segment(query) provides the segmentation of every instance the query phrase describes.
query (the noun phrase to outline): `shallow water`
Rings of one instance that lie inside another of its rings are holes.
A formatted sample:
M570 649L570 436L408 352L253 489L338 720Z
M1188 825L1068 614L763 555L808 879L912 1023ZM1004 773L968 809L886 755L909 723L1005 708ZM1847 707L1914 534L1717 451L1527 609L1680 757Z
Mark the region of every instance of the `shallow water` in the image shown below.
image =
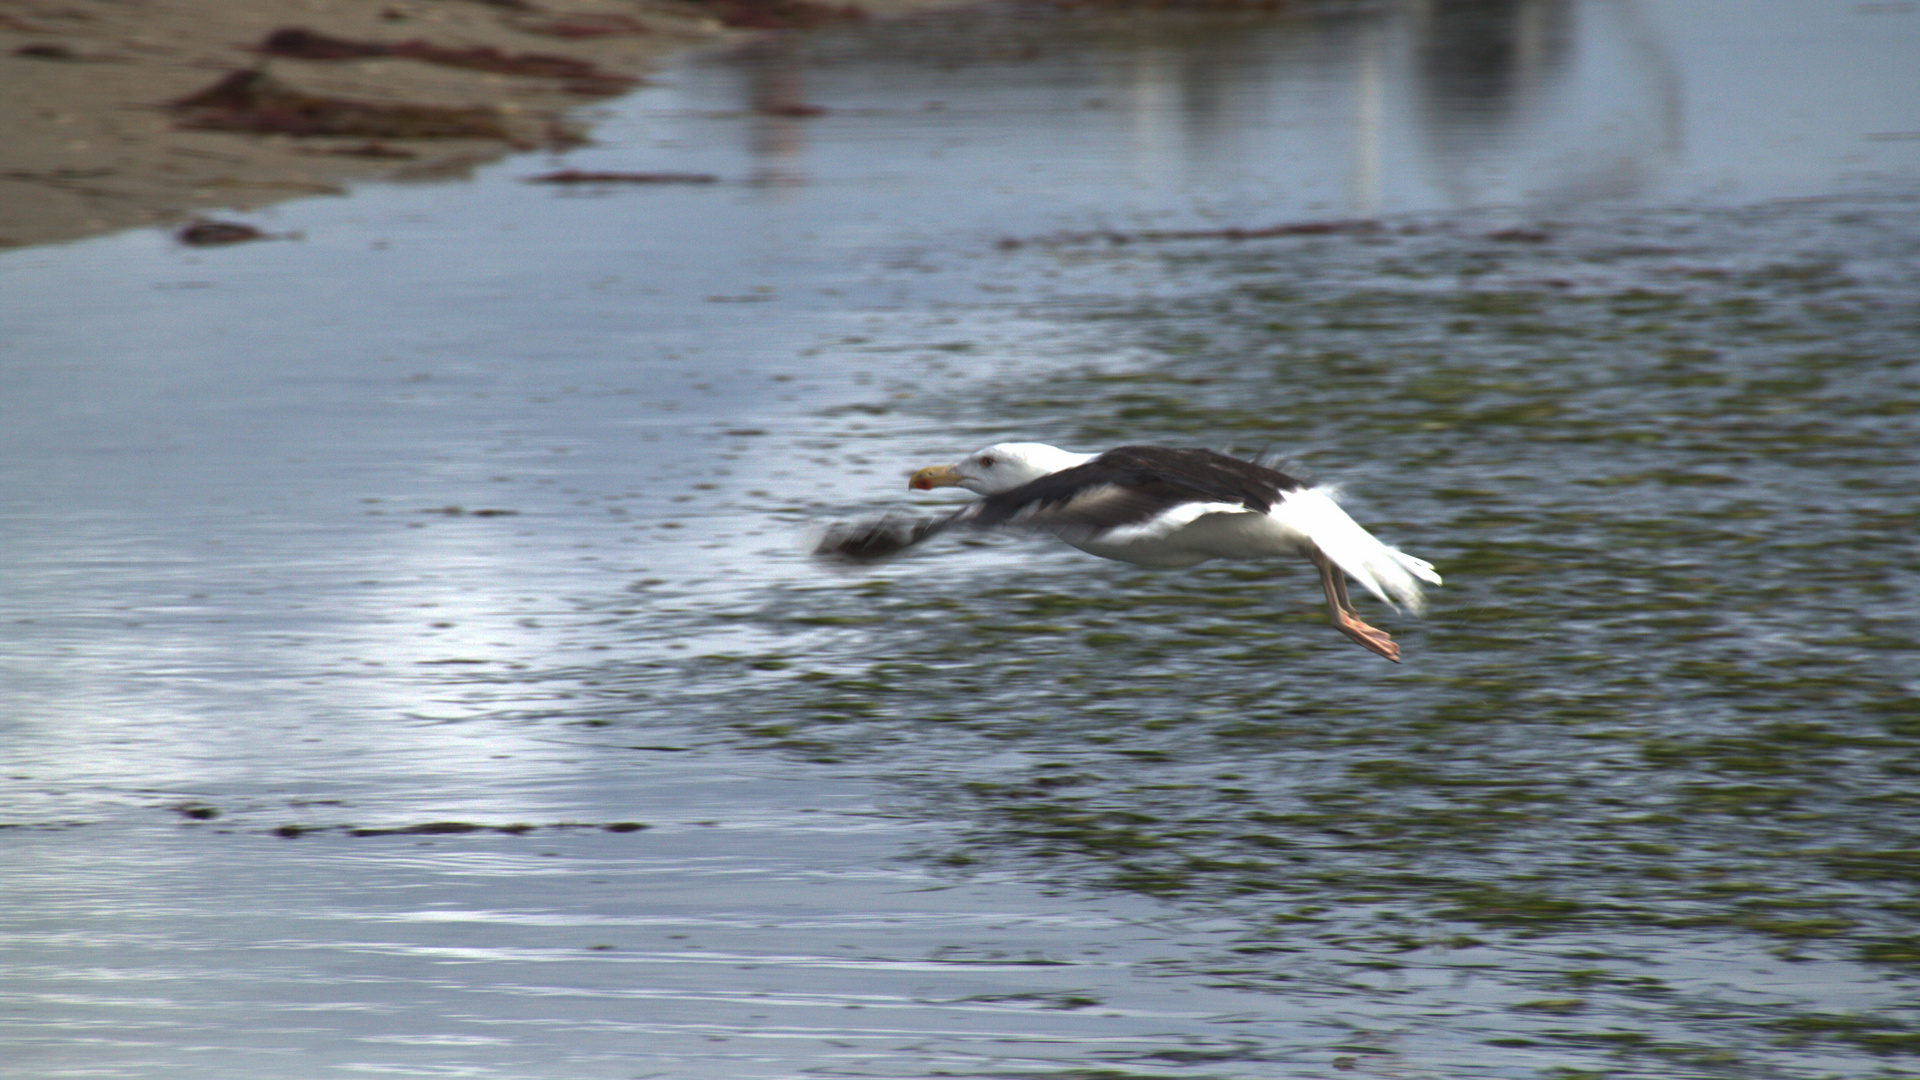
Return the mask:
M8 324L0 424L6 938L2 1075L923 1076L1874 1076L1913 1070L1919 586L1912 546L1920 229L1910 58L1920 18L1899 5L1741 8L1592 3L1271 16L971 16L867 28L691 64L611 110L578 167L717 172L718 186L557 192L519 182L545 163L509 161L466 183L283 206L263 224L302 239L198 253L140 234L0 257ZM904 471L1009 434L1090 447L1132 438L1267 450L1347 489L1355 515L1448 574L1427 621L1381 614L1408 652L1396 669L1333 634L1298 568L1215 567L1161 575L1032 544L954 545L859 576L826 572L802 554L821 520L905 506ZM812 120L756 115L753 103L824 105ZM1237 241L1209 228L1309 225Z

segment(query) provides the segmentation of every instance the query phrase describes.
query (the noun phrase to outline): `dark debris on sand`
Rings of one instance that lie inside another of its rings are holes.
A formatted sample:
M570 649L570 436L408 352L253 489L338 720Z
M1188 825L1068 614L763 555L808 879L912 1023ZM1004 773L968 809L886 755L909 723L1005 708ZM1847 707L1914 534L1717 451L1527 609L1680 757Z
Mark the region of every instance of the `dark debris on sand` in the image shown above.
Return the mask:
M390 57L412 59L431 64L496 74L559 79L567 91L590 96L611 96L639 84L638 78L605 70L586 60L548 53L509 53L492 46L449 47L415 39L392 43L339 38L296 26L272 31L253 50L261 55L322 61Z
M182 128L283 134L294 136L335 136L365 138L473 138L507 140L509 136L503 112L494 106L443 106L362 101L307 93L285 84L254 68L231 72L209 87L170 104Z

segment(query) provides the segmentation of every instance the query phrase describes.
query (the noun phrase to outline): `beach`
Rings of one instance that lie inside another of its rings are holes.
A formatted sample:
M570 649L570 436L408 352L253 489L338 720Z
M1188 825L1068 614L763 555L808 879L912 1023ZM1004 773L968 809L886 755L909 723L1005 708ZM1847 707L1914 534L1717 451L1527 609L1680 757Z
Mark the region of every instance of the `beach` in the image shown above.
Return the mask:
M0 0L0 130L0 248L52 243L136 227L184 223L205 215L306 196L344 193L357 180L426 181L451 177L516 149L563 148L590 137L580 108L638 86L669 54L765 33L933 6L924 0L871 0L857 9L791 0L567 0L564 8L517 0L290 0L240 5L207 0ZM236 107L230 81L236 72L258 72L250 111Z

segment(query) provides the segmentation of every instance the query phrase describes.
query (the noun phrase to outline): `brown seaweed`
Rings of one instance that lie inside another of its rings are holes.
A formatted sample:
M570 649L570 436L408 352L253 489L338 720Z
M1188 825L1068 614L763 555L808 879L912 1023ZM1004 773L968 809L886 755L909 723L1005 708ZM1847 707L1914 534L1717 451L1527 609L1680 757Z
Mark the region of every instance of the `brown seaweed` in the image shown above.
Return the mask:
M565 184L707 184L717 182L718 177L712 174L696 173L597 171L566 169L525 178L530 183Z
M824 115L827 111L826 107L800 102L780 102L776 103L757 104L754 111L761 115L795 119L805 119Z
M377 140L369 140L356 144L326 149L308 150L304 153L391 160L411 160L419 158L419 154L413 151L393 146Z
M67 45L59 43L31 43L18 47L13 51L13 55L30 58L61 61L75 61L83 58Z
M201 247L222 246L267 238L267 234L249 225L202 218L195 220L177 231L174 238L185 245Z
M1100 242L1116 245L1156 242L1224 240L1233 242L1287 237L1349 234L1364 235L1382 232L1384 226L1372 219L1340 219L1334 220L1294 222L1262 227L1233 227L1206 229L1146 230L1134 232L1105 231L1064 233L1029 240L1009 237L997 241L996 246L1003 250L1016 250L1030 243L1048 245L1067 245Z
M173 102L169 107L179 115L182 128L283 134L295 136L338 136L372 138L478 138L507 140L508 132L502 111L490 106L442 106L405 103L380 103L310 94L279 82L257 69L242 69L230 73L208 88Z
M566 39L581 39L605 37L646 35L652 32L646 23L627 15L615 13L570 13L549 19L533 20L516 20L513 25L524 32Z
M562 55L542 53L507 53L493 46L447 47L418 39L389 43L339 38L296 26L271 31L253 51L268 56L324 61L384 57L406 58L439 65L496 74L562 79L570 92L604 96L618 93L639 83L638 78L608 71L588 61Z
M702 0L699 7L730 28L768 30L805 29L836 22L854 21L866 18L866 12L855 5L836 5L807 0Z
M404 836L442 836L493 833L514 836L524 836L543 828L554 831L571 831L594 830L618 834L634 833L649 830L651 826L643 822L621 821L602 823L580 822L558 822L543 826L526 823L487 825L462 821L432 821L418 824L382 827L364 827L348 825L325 826L296 823L283 824L268 830L272 835L288 839L296 839L311 833L334 832L356 838Z

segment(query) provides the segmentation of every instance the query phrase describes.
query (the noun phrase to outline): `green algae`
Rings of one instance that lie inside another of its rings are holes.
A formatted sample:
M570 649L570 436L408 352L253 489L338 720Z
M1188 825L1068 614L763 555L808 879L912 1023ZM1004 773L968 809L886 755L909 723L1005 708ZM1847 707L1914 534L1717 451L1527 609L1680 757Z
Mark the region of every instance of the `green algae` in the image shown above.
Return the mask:
M1445 235L1167 249L1167 266L1207 271L1188 297L1170 286L1149 305L1102 297L1067 309L1087 355L1136 358L981 385L969 399L902 402L957 430L1030 433L1078 447L1142 440L1299 455L1282 468L1345 483L1357 518L1447 575L1424 623L1359 600L1408 650L1398 669L1358 653L1328 629L1310 569L1281 564L1153 573L1028 543L926 553L858 584L796 584L739 618L766 635L768 647L707 658L702 685L738 672L752 693L721 698L732 738L773 752L898 778L901 809L950 826L922 855L946 874L1020 874L1055 887L1143 896L1215 927L1170 973L1364 1008L1413 986L1469 979L1500 1017L1469 1029L1482 1046L1550 1055L1505 1074L1787 1078L1876 1075L1912 1046L1920 1015L1903 1005L1865 1026L1830 1008L1702 977L1667 956L1732 955L1748 966L1821 962L1850 986L1920 990L1920 696L1920 582L1913 557L1912 465L1890 447L1918 446L1909 306L1884 301L1890 278L1920 292L1909 233L1846 234L1844 258L1780 251L1720 222L1731 238L1637 247L1567 229L1540 243L1481 243ZM1877 286L1848 267L1877 252ZM1600 283L1565 288L1571 265Z

